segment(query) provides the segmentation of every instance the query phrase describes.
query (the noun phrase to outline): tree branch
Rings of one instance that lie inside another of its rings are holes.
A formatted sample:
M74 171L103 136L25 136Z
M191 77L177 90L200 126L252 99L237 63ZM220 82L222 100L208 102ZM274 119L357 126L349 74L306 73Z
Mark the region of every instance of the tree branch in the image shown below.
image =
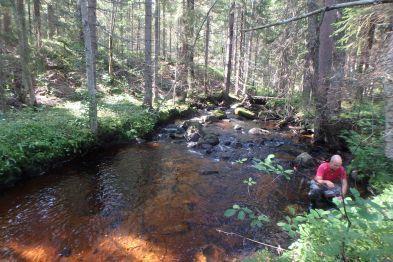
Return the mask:
M218 1L219 0L216 0L209 9L205 16L203 21L200 26L197 32L196 33L193 44L192 45L192 49L194 50L196 43L199 38L199 35L203 27L203 26L207 19L210 14L210 13Z
M249 241L262 245L276 249L276 250L278 253L282 253L284 250L288 250L283 248L279 245L280 246L275 246L261 242L257 241L253 239L248 238L236 233L232 232L228 232L218 229L216 229L217 232L226 234L227 235L234 235L242 238Z
M246 32L252 31L275 26L285 24L312 16L320 13L338 9L353 7L367 5L385 4L389 3L393 3L393 0L360 0L358 1L354 1L346 3L337 4L320 8L311 12L306 13L299 16L290 18L276 22L247 29L243 30Z

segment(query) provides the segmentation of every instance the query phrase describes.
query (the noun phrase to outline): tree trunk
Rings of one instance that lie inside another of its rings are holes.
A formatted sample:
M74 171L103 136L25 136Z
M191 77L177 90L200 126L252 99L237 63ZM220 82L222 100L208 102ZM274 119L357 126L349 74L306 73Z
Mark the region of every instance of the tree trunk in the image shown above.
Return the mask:
M232 62L233 44L234 24L235 3L236 2L232 1L229 13L228 26L228 33L227 42L226 47L227 45L226 54L225 64L224 83L225 89L224 91L225 95L229 95L231 80Z
M158 98L158 76L159 64L160 44L160 5L159 0L155 0L155 27L155 33L154 38L155 36L154 49L154 67L153 88L153 103L155 103L157 98Z
M0 114L5 113L6 109L5 91L4 89L5 87L4 83L6 78L5 73L3 66L0 66Z
M49 39L53 39L54 34L55 32L55 28L54 26L55 22L55 18L53 6L50 4L47 5L48 13L48 35Z
M346 61L346 53L344 49L334 48L333 53L332 73L330 87L328 92L327 101L327 106L330 115L337 116L341 109L342 91L341 87L343 86L345 61ZM336 43L341 39L345 37L344 33L340 33L337 35L333 36L333 41ZM340 10L335 11L337 15L336 17L337 19L341 18ZM347 0L338 0L339 4Z
M35 0L33 1L34 17L34 29L36 37L36 43L37 47L41 47L41 24L40 5L40 0Z
M167 53L166 48L167 50L166 43L166 33L167 35L166 26L166 16L165 18L166 12L166 1L163 1L162 6L163 10L162 11L162 30L162 53L165 60L167 57Z
M244 67L244 79L242 89L242 94L243 96L246 95L249 75L251 63L252 53L252 47L254 32L250 32L248 42L246 56L245 54L246 59Z
M25 19L24 2L23 0L16 0L16 6L14 6L17 28L18 26L18 40L19 42L18 49L20 57L20 64L22 72L22 89L20 93L21 95L20 99L22 103L32 105L36 104L35 94L33 86L33 83L30 66L30 49L28 41L27 31Z
M237 64L236 69L235 91L235 95L240 95L240 89L243 76L242 77L243 72L244 52L244 30L243 32L244 26L244 8L242 5L240 12L239 11L240 17L239 25L240 31L239 29L238 43L239 47L238 51L239 51L236 63Z
M11 14L9 8L5 7L3 7L3 31L5 35L6 36L10 36L12 34L11 21Z
M173 57L172 56L172 27L170 27L169 30L170 30L169 37L169 58Z
M112 2L111 16L110 21L110 28L108 42L108 73L111 78L113 78L113 37L115 26L116 14L117 10L116 1L114 0Z
M141 37L141 21L139 17L138 18L138 22L137 33L136 48L138 54L140 50L141 49L140 45Z
M308 19L307 40L307 44L306 48L308 52L307 53L305 59L305 65L303 79L303 88L302 95L304 104L306 107L310 106L312 97L315 92L318 85L318 64L319 44L319 40L318 36L319 32L319 22L317 16L309 16ZM307 6L308 12L318 9L317 1L315 0L307 0Z
M150 108L152 108L152 66L151 51L152 25L152 0L145 0L145 66L144 73L145 83L145 87L144 104Z
M129 44L131 52L134 50L134 3L131 3L130 19L129 24L130 22L130 42Z
M383 58L382 64L384 73L384 82L385 106L385 156L393 160L393 30L388 33L387 41L386 54ZM392 25L393 19L390 19Z
M316 142L326 143L333 148L337 146L337 137L334 135L335 129L331 122L327 100L330 86L330 79L332 71L333 50L334 44L332 35L333 31L333 24L336 19L336 11L332 10L324 13L319 35L319 44L320 42L319 51L318 76L318 89L316 93L316 108L315 131L315 138ZM336 2L333 0L325 0L325 6L333 5Z
M184 35L183 39L182 48L183 65L187 75L187 86L186 97L190 96L192 92L192 89L194 81L194 51L191 43L194 38L194 0L187 0L186 5L183 16L183 25Z
M96 25L91 23L94 19L96 10L96 0L81 0L80 4L81 10L83 30L84 40L85 45L86 67L87 85L89 97L89 116L90 128L93 134L97 134L98 123L97 120L97 109L96 86L96 57L96 53L94 49L94 42L96 38L94 34L95 30L92 28Z
M208 93L208 69L209 55L209 51L210 33L210 18L208 15L206 22L205 42L204 63L204 80L205 94L207 97Z
M88 16L90 27L89 27L91 35L91 39L93 48L94 59L95 59L93 64L94 66L94 70L95 78L96 80L96 61L98 53L97 30L97 19L96 12L97 0L87 0L88 2L88 7L89 9Z
M28 17L28 38L31 38L32 34L32 20L31 16L32 18L31 11L31 1L29 0L27 1Z

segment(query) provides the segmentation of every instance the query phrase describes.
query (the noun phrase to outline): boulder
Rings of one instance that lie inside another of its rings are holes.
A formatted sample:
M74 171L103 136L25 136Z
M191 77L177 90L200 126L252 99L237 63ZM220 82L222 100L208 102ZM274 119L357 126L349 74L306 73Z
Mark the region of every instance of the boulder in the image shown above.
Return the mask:
M294 161L295 165L299 167L313 167L315 163L313 157L306 152L303 152L296 157Z
M211 113L211 115L215 116L216 117L220 120L224 119L228 116L226 114L223 110L219 109L215 109L217 110L213 110Z
M198 146L200 144L197 142L191 142L187 143L187 145L188 148L193 148Z
M168 135L170 136L169 137L173 139L183 139L184 138L184 134L172 133Z
M220 120L217 116L213 115L209 115L211 114L203 116L201 118L202 123L207 123L216 122Z
M210 134L206 134L203 138L203 144L209 144L213 146L215 146L219 144L219 140L218 135L211 133Z
M234 112L236 115L244 117L248 119L254 119L256 117L255 113L251 111L241 107L237 107L239 108L236 108Z
M201 130L202 129L202 125L199 121L195 120L188 120L184 121L181 125L181 127L185 130L186 130L190 127L195 127Z
M249 130L248 133L254 135L266 135L270 134L270 131L264 129L258 128L253 128Z
M243 128L239 125L237 123L234 127L234 130L240 130Z
M185 136L185 137L188 142L196 142L201 138L201 134L199 130L195 128L191 127L192 128L187 129Z
M198 142L199 138L201 138L201 135L200 134L195 132L196 133L191 133L188 135L187 136L187 141L192 142Z

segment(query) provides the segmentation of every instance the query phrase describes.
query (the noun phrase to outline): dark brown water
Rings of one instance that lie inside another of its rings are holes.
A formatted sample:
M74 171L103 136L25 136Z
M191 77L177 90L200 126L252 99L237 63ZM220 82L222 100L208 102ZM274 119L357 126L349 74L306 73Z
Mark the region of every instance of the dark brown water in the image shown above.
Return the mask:
M249 157L255 154L262 156L277 148L268 144L277 140L264 140L265 146L254 137L233 131L233 125L239 122L226 120L207 127L208 131L220 134L220 143L215 151L207 156L197 150L189 150L185 143L168 140L114 148L97 154L96 159L66 166L43 176L32 179L0 194L0 258L18 261L52 261L56 260L111 261L204 261L209 258L213 261L231 260L254 247L238 238L217 233L216 228L235 232L274 244L283 244L286 240L275 224L284 214L287 205L300 202L304 197L298 192L296 178L290 182L257 172L249 163L242 164L234 163L230 157L222 160L221 153L231 154L236 158ZM248 223L223 217L223 212L234 204L250 203L273 220L261 229L251 229ZM237 156L233 154L227 141L238 139L243 145ZM247 192L247 187L242 181L251 176L259 183L251 189L251 198ZM293 156L281 150L283 163ZM245 127L256 126L256 123L242 123Z

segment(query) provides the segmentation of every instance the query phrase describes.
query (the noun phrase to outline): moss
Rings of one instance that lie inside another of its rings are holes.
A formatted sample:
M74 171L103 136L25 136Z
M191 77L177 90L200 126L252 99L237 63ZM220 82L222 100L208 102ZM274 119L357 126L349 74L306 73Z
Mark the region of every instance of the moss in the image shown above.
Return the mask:
M226 118L226 115L224 111L219 109L215 109L217 110L212 111L212 115L218 118L218 119L222 119Z
M255 117L255 113L251 111L241 107L239 107L235 109L235 114L246 118L249 119L254 119Z
M185 105L179 106L174 108L169 106L157 113L148 110L130 97L122 96L111 96L100 100L98 115L99 132L96 139L90 131L85 106L82 102L69 102L54 108L48 108L42 107L35 110L29 109L8 113L0 122L0 185L8 184L20 179L26 174L36 174L46 169L53 163L62 159L66 159L85 152L97 145L116 140L131 140L137 137L142 137L153 131L157 124L189 113L190 109Z

